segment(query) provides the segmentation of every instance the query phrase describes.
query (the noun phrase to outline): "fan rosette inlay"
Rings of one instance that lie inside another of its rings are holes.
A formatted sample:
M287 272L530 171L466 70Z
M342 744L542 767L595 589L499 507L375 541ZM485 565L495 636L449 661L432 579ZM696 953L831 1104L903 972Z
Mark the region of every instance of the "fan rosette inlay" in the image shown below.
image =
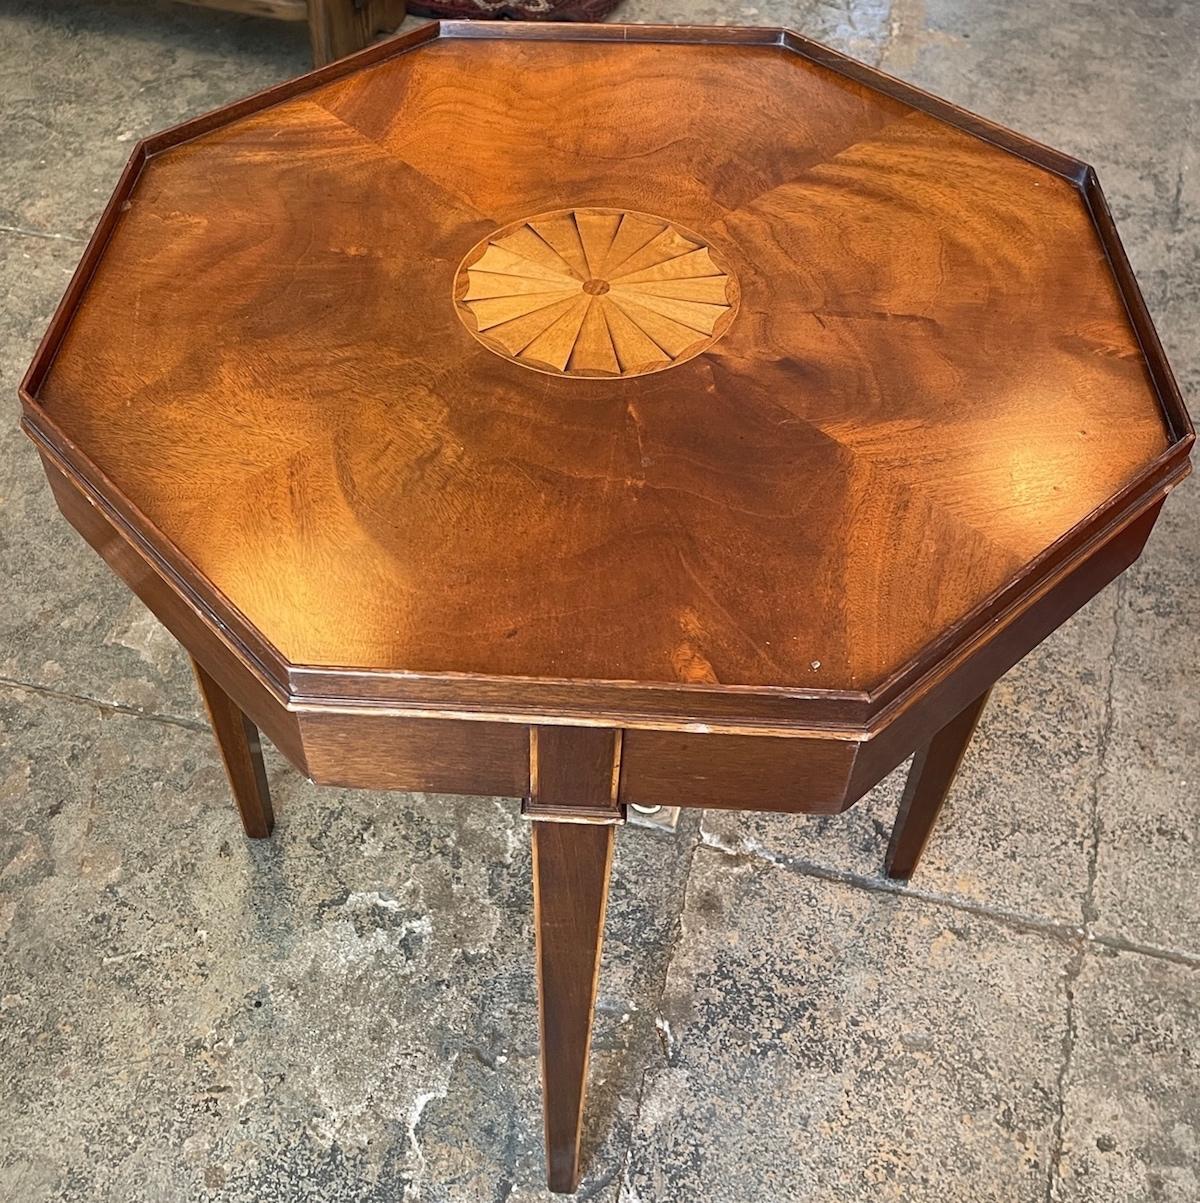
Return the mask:
M737 282L703 238L666 219L619 209L579 208L529 218L499 230L473 248L456 274L455 299L462 322L489 350L532 370L570 377L630 377L670 368L706 350L726 331L737 309Z

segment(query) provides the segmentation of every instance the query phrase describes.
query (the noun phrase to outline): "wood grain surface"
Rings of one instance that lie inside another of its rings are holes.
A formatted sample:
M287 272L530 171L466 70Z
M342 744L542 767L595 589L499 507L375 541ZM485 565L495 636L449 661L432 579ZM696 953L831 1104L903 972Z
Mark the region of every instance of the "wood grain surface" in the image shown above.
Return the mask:
M356 713L304 712L299 721L310 778L319 785L519 798L528 792L530 766L528 729L520 724L459 721L430 718L399 718L369 711Z
M308 0L182 0L182 2L198 7L212 8L254 16L268 17L273 19L303 21L308 19L309 13Z
M187 4L261 17L308 22L314 64L319 67L366 47L377 34L396 29L404 20L406 9L405 0L182 0Z
M334 71L146 159L37 389L36 405L224 606L290 664L515 679L780 689L806 697L881 689L949 633L985 625L988 606L1183 441L1146 361L1084 183L958 128L907 99L902 85L880 89L780 45L687 43L684 31L641 31L629 42L608 28L560 41L552 31L422 37L388 58L369 51L361 69ZM486 349L464 324L454 298L456 273L470 251L532 216L568 210L654 213L719 249L741 307L720 338L694 357L652 374L568 378L533 372Z
M625 822L625 809L619 798L622 763L622 732L601 727L574 728L563 724L529 727L529 790L523 802L523 814L532 819L549 819L570 822L618 824Z
M314 64L319 66L365 48L377 34L395 30L404 20L406 13L405 0L307 0L310 39Z

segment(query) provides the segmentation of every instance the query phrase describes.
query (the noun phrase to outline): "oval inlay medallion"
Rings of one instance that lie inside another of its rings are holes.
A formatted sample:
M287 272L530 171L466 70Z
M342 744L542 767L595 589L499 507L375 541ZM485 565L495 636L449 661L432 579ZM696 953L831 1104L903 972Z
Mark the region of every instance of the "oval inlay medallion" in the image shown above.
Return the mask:
M628 377L664 370L705 351L726 331L736 311L738 291L735 278L702 236L665 219L638 212L604 208L578 208L531 217L498 230L473 248L457 272L454 294L457 310L468 330L491 351L532 370L570 377Z

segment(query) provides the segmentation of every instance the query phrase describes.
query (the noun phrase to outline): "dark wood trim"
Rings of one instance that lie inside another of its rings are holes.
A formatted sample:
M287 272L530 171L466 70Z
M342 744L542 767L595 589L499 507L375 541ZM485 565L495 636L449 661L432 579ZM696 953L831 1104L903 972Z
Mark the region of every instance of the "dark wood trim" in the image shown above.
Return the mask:
M435 21L395 38L391 38L303 74L157 132L139 144L148 156L158 154L244 117L257 114L364 68L401 55L439 36L439 24Z
M869 698L865 695L747 688L556 679L391 672L353 673L299 666L288 673L293 699L300 705L325 708L339 705L427 710L449 714L470 713L505 716L528 722L550 721L584 725L623 725L684 727L694 723L766 730L804 729L815 705L821 712L816 724L824 729L841 722L849 729L866 710Z
M141 556L145 563L178 593L179 597L212 628L215 637L227 645L240 662L282 705L289 701L284 659L207 579L186 560L71 441L64 437L65 451L48 439L27 413L21 424L26 434L30 436L46 461L53 463ZM89 471L80 471L80 463L87 463ZM102 484L95 483L91 477L93 472Z
M783 45L798 54L845 77L866 85L910 106L1078 185L1087 169L1082 161L972 112L916 86L852 58L789 29L784 31Z
M1187 456L1195 440L1194 426L1130 263L1095 171L1088 165L1083 180L1082 191L1095 227L1112 269L1131 322L1139 341L1166 417L1169 434Z
M215 630L129 538L123 528L113 523L103 507L87 495L52 455L44 451L41 456L52 493L65 518L188 651L203 662L206 670L299 771L308 774L297 718L250 668L219 630Z
M1191 472L1188 456L1192 439L1174 445L1158 459L1149 471L1162 474L1155 487L1143 493L1141 477L1055 542L1028 565L1020 576L982 603L871 692L869 709L871 726L883 725L889 712L900 709L919 696L930 675L961 660L968 659L979 642L992 639L997 628L1007 627L1058 581L1088 562L1093 553L1121 530L1135 522L1148 508L1157 504Z
M130 157L88 243L18 390L25 407L37 410L49 426L45 433L61 445L68 442L37 406L36 396L57 352L65 332L103 254L119 216L131 194L148 158L234 121L258 113L368 66L403 54L439 36L439 22L431 22L403 36L390 39L315 70L254 93L219 108L164 129L134 144Z
M715 26L693 25L519 21L485 22L474 20L446 20L441 22L440 37L450 39L532 41L685 44L715 44L781 46L786 32L777 26Z
M853 741L824 738L754 736L637 729L627 729L624 735L620 797L626 804L699 807L739 810L812 813L836 813L844 809L847 784L861 744Z
M420 717L397 717L372 711L358 714L307 712L297 715L310 777L317 784L353 788L512 798L521 798L528 793L529 766L527 729L521 724Z
M62 455L28 413L22 424L46 456L58 465L174 588L269 692L290 708L329 711L390 711L469 719L535 722L544 720L682 730L701 724L715 732L790 735L820 734L852 740L871 738L936 685L938 678L967 663L1003 629L1015 624L1046 590L1087 563L1094 550L1131 523L1185 477L1190 466L1186 458L1175 466L1176 455L1163 456L1158 465L1176 470L1148 499L1139 498L1108 523L1081 533L1087 537L1061 540L1046 554L1001 596L984 604L971 615L971 634L956 627L926 649L920 658L872 695L760 687L668 685L327 669L290 665L188 562L178 555L142 515L136 526L115 505L120 492L109 482L98 488L79 469L78 448ZM1031 648L1023 646L1014 659Z
M595 728L531 727L529 732L530 786L524 812L533 819L532 834L535 921L547 1170L550 1190L569 1193L578 1185L581 1128L615 827L623 818L623 808L617 798L621 763L621 732Z
M701 724L713 732L790 735L820 734L852 740L871 738L936 685L937 679L967 663L1003 629L1015 624L1046 590L1087 563L1093 551L1155 504L1188 473L1190 464L1173 455L1161 457L1158 468L1175 470L1147 499L1138 497L1109 522L1060 541L1030 569L999 598L990 600L971 615L971 633L955 628L925 650L921 657L873 695L772 688L649 684L328 669L291 665L193 568L142 517L136 526L115 505L116 486L96 487L79 469L78 448L62 455L43 434L33 414L22 423L41 450L65 472L73 461L75 483L195 610L265 688L290 708L326 711L380 711L485 720L603 724L681 730ZM1186 457L1184 444L1175 446Z
M139 142L135 146L119 178L115 189L85 247L83 254L40 342L19 387L19 395L26 412L44 414L35 397L52 364L76 309L86 290L107 245L118 218L137 181L146 160L145 143Z
M776 46L898 100L1077 184L1081 183L1088 168L1082 161L980 116L924 90L812 40L787 27L686 26L510 22L499 24L449 20L442 24L441 37L492 40L639 42Z
M853 804L1000 677L1138 558L1154 525L1163 500L1160 496L1131 522L1112 535L1079 569L1062 577L1016 617L1006 631L982 645L970 659L945 668L932 678L920 698L884 715L871 738L858 744L856 757L842 809Z

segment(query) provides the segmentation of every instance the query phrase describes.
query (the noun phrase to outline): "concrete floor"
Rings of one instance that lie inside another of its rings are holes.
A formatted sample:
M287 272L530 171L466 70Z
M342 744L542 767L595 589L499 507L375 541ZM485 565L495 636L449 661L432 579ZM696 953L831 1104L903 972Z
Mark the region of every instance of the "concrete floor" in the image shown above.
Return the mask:
M949 811L911 888L896 889L878 876L899 779L838 820L692 814L675 837L633 828L621 832L602 981L583 1198L612 1201L1080 1203L1200 1199L1200 488L1191 483L1172 498L1143 561L1001 682ZM32 449L16 434L14 406L0 443L0 1061L0 1199L11 1200L521 1201L543 1199L526 832L512 802L318 791L272 759L280 829L265 845L243 840L180 652L55 514ZM702 0L626 0L624 19L786 23L1096 164L1186 394L1198 395L1200 295L1200 6L1185 0L1011 4L995 0L766 0L737 8ZM177 6L120 0L0 0L0 386L9 398L135 138L304 68L303 30Z

